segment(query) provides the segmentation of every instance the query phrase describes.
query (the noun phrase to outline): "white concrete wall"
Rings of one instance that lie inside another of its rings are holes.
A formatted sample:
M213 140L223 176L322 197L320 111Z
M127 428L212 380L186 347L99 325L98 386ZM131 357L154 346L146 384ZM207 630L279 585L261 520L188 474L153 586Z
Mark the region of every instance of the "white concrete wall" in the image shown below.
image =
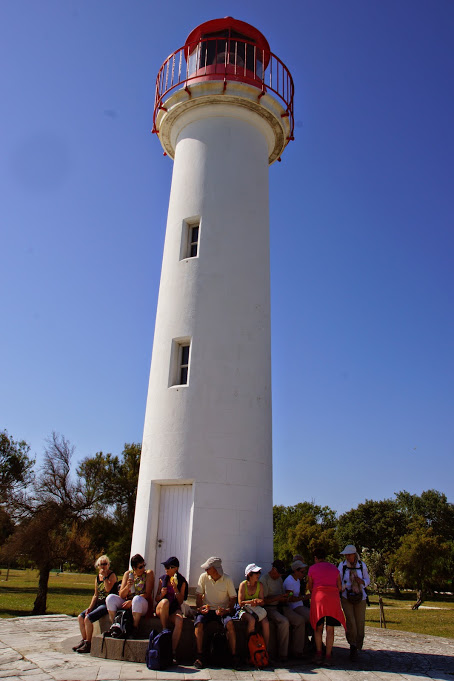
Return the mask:
M272 488L269 230L268 187L268 142L263 132L263 121L253 113L229 106L216 110L224 115L213 116L199 108L200 120L180 118L175 121L176 149L163 259L143 441L132 551L144 554L150 566L154 564L156 533L156 485L150 483L185 481L194 483L194 498L189 585L196 585L202 562L211 555L222 556L225 569L238 583L248 562L269 563L272 558ZM191 337L190 379L187 386L169 387L169 372L172 338ZM179 260L183 219L201 216L198 258Z

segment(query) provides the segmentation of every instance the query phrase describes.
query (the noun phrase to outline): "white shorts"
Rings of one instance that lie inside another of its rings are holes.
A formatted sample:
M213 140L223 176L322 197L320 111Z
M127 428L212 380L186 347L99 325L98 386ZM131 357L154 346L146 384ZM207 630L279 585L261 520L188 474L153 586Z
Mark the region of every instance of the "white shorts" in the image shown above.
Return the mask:
M132 600L132 611L133 613L137 612L144 616L148 612L148 601L144 597L136 595ZM113 594L109 594L106 599L106 603L108 611L115 612L120 608L125 599L117 595Z

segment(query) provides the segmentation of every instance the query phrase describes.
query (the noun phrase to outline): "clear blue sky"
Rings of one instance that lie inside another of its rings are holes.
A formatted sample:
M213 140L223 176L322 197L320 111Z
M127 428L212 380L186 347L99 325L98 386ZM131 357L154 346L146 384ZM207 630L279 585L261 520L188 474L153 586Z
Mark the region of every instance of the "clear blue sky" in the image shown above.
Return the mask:
M342 512L369 498L382 499L403 488L416 493L435 487L454 501L453 449L454 282L453 278L454 224L454 3L450 0L292 0L288 2L159 2L144 0L3 0L0 7L0 137L0 226L1 240L0 427L29 442L38 457L51 430L63 433L75 446L78 459L99 451L119 453L125 442L141 441L172 165L151 130L155 76L164 59L183 44L191 28L208 19L229 15L253 24L265 34L273 50L291 70L295 83L295 139L270 171L273 379L274 501L289 504L308 499Z

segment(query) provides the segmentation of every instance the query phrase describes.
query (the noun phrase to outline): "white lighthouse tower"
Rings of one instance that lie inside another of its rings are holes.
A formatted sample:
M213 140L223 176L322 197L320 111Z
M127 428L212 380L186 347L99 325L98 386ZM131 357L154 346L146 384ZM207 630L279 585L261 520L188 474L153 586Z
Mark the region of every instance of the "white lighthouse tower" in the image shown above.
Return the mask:
M206 22L193 30L182 47L166 59L157 76L154 128L167 155L174 160L143 440L132 547L132 553L143 553L149 566L160 574L162 561L175 554L180 559L180 570L194 587L201 571L200 566L211 554L222 557L225 570L238 582L247 563L270 563L273 553L272 520L272 447L268 166L279 158L293 134L293 82L287 67L271 52L266 38L250 24L229 17Z

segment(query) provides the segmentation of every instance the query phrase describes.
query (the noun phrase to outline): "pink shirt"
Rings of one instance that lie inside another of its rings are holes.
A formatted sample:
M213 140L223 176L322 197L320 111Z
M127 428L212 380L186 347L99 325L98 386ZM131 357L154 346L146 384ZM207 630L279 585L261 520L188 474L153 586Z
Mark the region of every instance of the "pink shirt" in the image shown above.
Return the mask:
M336 586L339 572L335 565L327 562L320 562L314 564L309 568L308 575L313 581L313 587L314 589L320 586Z

